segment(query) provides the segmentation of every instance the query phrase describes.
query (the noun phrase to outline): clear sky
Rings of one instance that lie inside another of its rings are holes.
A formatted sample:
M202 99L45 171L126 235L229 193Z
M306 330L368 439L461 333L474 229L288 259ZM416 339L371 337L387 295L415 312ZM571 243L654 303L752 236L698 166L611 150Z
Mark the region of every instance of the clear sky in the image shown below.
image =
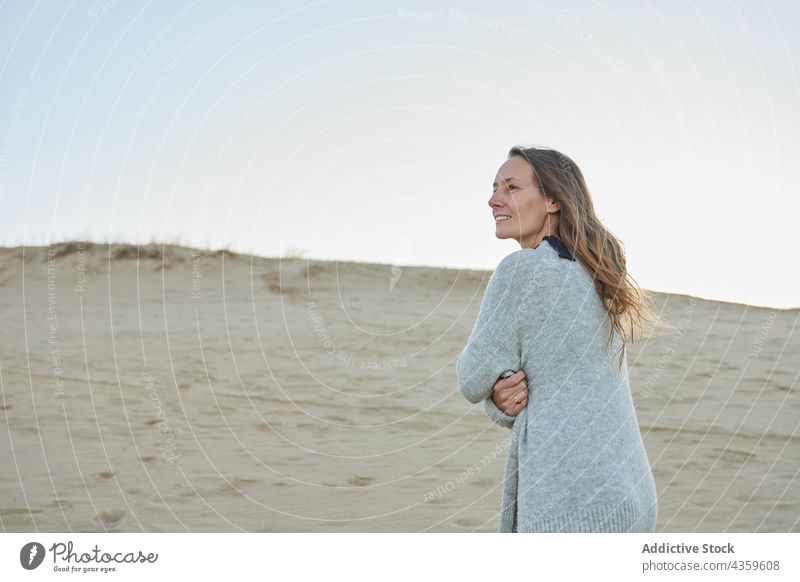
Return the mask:
M65 2L5 1L0 8L0 244L8 246L82 237L148 243L152 238L272 256L298 250L313 258L492 269L519 245L496 239L488 201L494 176L512 145L554 147L574 158L586 177L600 218L624 242L631 274L644 288L772 307L800 307L800 194L796 166L800 156L800 3L795 1L417 2L146 2L98 0Z

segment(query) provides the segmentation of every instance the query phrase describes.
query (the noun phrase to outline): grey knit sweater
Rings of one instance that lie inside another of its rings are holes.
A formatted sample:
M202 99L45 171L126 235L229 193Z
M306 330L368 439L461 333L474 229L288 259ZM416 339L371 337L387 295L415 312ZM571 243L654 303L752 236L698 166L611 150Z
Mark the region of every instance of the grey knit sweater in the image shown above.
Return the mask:
M555 236L548 236L534 249L520 249L504 258L490 278L472 333L457 361L458 388L465 398L474 404L483 401L490 420L512 430L505 470L498 532L655 532L657 507L655 483L640 434L629 384L626 356L620 373L618 366L619 335L615 332L610 348L605 349L611 324L588 269L572 255L563 242ZM503 370L525 371L529 393L528 405L515 417L506 415L491 402L492 388Z

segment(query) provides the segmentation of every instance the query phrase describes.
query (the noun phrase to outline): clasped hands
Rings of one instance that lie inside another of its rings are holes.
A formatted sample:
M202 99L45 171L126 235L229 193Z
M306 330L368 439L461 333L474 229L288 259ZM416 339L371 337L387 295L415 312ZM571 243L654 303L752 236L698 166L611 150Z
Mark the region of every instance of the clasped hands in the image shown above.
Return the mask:
M492 400L497 407L506 414L510 416L515 416L521 412L526 406L528 399L528 393L524 370L520 370L507 378L500 379L494 384L492 395Z

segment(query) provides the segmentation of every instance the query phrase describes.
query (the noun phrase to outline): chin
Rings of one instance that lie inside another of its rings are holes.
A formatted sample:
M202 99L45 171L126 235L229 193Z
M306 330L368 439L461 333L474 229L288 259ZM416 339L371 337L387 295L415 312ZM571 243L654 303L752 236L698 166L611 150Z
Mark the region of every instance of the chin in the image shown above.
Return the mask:
M516 233L517 235L518 228L515 228L510 225L497 225L495 233L497 239L504 239L517 238Z

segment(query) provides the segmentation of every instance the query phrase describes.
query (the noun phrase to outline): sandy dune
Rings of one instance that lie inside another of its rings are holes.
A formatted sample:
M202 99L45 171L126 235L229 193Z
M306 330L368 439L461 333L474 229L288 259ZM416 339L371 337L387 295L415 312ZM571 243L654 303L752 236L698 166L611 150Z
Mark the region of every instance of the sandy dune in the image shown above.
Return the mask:
M456 390L454 363L470 332L490 273L374 264L255 258L175 247L61 244L52 246L0 249L0 303L2 310L0 446L0 517L3 531L495 531L508 430L488 423L480 406L469 405ZM633 397L659 492L658 531L800 531L800 407L798 310L782 311L660 294L656 301L681 334L628 347Z

